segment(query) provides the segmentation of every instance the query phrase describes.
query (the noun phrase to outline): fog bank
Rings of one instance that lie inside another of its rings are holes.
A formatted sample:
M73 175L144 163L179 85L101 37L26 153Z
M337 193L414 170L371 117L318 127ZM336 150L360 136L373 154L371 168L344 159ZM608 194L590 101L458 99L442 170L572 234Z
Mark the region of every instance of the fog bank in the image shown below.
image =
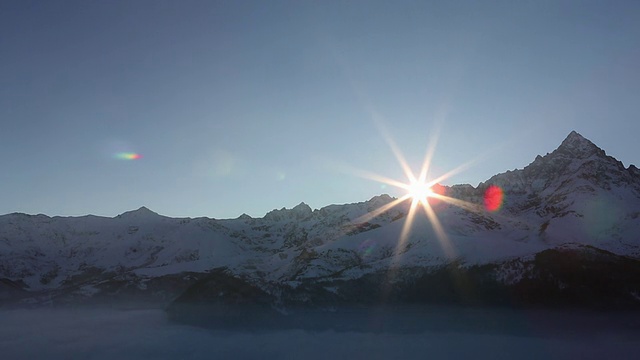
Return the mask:
M401 358L408 359L459 358L580 359L598 359L605 358L632 359L640 352L638 332L627 329L583 332L579 329L566 336L534 336L458 331L454 326L440 330L408 333L311 331L293 329L255 332L214 330L171 323L162 310L83 309L21 309L0 311L0 353L3 359L67 359L71 358L94 359L199 359L223 358L246 359L284 358L327 359L380 359Z

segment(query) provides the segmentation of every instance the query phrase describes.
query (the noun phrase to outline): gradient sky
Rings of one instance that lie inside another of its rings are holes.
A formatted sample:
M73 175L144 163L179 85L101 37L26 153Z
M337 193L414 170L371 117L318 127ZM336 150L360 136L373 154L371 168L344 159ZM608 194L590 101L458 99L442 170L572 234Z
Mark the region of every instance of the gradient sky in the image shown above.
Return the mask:
M354 167L403 181L403 172L385 140L385 135L394 139L413 168L419 168L430 138L440 129L433 165L434 177L478 157L471 168L443 182L479 184L494 174L526 166L537 156L553 150L574 129L626 164L639 164L640 146L640 1L124 1L6 1L0 3L0 214L18 212L64 216L90 214L112 216L144 205L165 216L230 218L245 213L258 217L275 208L291 207L303 201L316 208L331 204L363 201L382 193L401 196L403 191L357 176L344 168ZM115 157L124 151L142 155L135 161Z

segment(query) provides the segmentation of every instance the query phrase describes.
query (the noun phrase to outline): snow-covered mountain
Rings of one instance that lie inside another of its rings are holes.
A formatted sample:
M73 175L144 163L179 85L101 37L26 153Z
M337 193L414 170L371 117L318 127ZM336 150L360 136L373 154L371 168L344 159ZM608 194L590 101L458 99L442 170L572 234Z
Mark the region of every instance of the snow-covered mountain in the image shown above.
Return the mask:
M475 187L466 184L443 188L445 195L465 202L463 207L440 201L433 206L445 236L440 236L424 212L417 214L405 244L398 244L410 205L408 201L364 222L365 215L395 200L385 194L360 203L328 206L313 210L303 202L291 209L273 210L260 219L243 215L236 219L184 218L164 217L144 207L110 218L93 216L73 217L54 217L16 213L0 216L0 299L19 299L23 302L61 302L132 297L167 302L179 296L194 300L214 294L233 294L233 302L248 294L264 294L271 305L347 301L384 297L410 301L449 299L433 289L459 286L439 282L455 273L476 286L489 282L494 286L516 289L518 300L526 300L532 285L562 289L583 288L582 277L594 278L590 269L605 269L611 277L640 273L640 170L631 164L628 168L576 132L572 132L555 151L539 157L525 168L496 175ZM627 304L640 301L640 284L632 279L616 288L617 299ZM502 208L490 212L483 206L487 189L498 186L504 194ZM557 269L553 265L564 260L577 268Z

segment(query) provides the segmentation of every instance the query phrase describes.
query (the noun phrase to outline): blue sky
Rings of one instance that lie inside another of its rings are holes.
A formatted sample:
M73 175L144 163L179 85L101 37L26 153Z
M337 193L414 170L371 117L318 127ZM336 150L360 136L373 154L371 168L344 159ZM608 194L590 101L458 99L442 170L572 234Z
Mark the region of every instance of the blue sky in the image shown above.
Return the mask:
M21 212L54 215L114 215L144 205L164 215L227 218L245 213L258 217L275 208L291 207L303 201L315 209L330 204L363 201L384 192L399 197L404 191L356 176L344 168L354 167L403 181L403 173L383 134L394 139L412 167L418 168L436 128L440 131L431 174L436 176L478 157L471 167L443 183L470 183L475 186L498 172L524 167L537 156L553 150L574 129L626 164L638 164L640 123L640 1L606 1L266 1L2 1L0 9L0 213ZM129 161L113 158L119 152L138 152L143 158Z

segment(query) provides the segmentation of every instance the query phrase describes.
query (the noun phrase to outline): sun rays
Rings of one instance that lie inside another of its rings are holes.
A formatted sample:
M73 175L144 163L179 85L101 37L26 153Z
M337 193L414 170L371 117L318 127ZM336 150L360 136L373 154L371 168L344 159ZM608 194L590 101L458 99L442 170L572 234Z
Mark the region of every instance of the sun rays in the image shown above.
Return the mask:
M352 223L357 224L365 223L398 206L409 203L408 209L400 233L392 261L392 266L398 263L410 237L416 217L424 213L430 224L444 254L450 261L456 258L456 250L449 238L433 204L443 202L473 212L480 214L499 208L492 201L492 205L486 209L481 205L472 203L445 195L447 188L439 184L443 181L473 165L476 160L472 160L441 175L433 177L430 171L431 165L438 139L437 131L429 140L427 150L419 172L415 173L409 165L399 147L378 122L378 128L383 136L403 171L406 181L397 180L367 171L355 169L351 169L351 173L361 177L395 187L404 190L406 194L353 220Z

